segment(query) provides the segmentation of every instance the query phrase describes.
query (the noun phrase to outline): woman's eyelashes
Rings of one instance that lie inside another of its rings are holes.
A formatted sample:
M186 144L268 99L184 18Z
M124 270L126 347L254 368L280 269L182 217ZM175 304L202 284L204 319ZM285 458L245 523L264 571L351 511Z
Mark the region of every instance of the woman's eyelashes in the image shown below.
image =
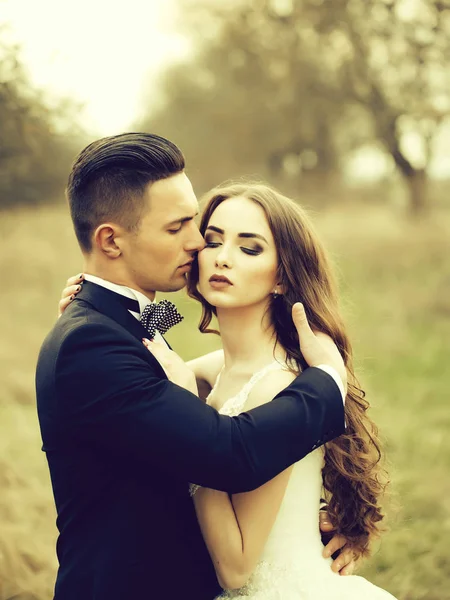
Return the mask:
M260 247L251 248L245 247L241 247L241 249L244 253L252 255L257 255L261 254L262 250L262 248Z
M246 254L251 255L258 255L263 251L262 247L257 244L253 247L240 246L241 251ZM220 246L222 242L210 240L206 237L205 242L205 248L216 248Z
M205 241L205 248L215 248L219 246L220 245L219 242L217 242L209 241L207 238Z

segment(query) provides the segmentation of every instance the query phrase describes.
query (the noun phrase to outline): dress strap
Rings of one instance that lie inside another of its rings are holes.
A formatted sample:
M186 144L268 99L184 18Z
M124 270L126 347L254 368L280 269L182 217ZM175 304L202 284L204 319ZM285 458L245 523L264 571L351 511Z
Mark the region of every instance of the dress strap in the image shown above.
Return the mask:
M230 416L235 416L242 412L243 412L245 404L252 389L267 373L277 370L282 370L288 368L285 364L274 361L256 372L237 394L226 401L220 409L219 412Z
M240 393L240 394L245 395L245 399L246 401L253 387L268 373L272 371L287 369L286 365L281 363L277 361L273 361L273 362L267 365L260 370L253 374L249 381L245 384Z

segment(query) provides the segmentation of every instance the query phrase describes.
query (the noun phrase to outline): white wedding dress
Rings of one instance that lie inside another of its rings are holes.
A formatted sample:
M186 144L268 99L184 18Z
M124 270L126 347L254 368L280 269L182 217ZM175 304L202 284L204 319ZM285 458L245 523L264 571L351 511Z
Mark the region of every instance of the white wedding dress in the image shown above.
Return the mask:
M225 590L218 598L222 599L282 600L396 600L392 595L359 576L340 576L331 570L332 559L322 558L323 547L318 526L318 510L322 488L322 479L321 472L324 460L323 448L319 448L295 464L276 520L263 551L260 561L247 584L239 590ZM237 395L227 400L221 408L220 413L234 416L245 411L245 404L253 386L271 370L287 368L276 361L255 374ZM209 400L218 383L218 379L207 400Z

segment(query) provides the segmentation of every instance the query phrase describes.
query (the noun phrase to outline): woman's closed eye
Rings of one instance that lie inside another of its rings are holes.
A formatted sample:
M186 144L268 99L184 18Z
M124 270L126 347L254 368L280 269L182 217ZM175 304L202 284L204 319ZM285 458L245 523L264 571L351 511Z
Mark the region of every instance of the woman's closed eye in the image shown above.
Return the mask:
M257 255L261 254L262 250L263 249L259 247L251 248L245 247L241 247L241 249L244 253L252 255Z
M259 255L262 251L263 250L260 246L256 246L253 248L242 246L240 246L241 251L247 254L252 255ZM206 248L215 248L220 247L221 243L217 241L212 241L206 240L205 247Z

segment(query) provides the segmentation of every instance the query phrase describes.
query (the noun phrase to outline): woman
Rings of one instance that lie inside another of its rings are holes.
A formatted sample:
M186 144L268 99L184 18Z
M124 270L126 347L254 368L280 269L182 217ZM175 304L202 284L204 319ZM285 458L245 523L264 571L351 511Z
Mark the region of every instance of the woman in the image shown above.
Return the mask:
M383 515L378 503L384 487L380 480L380 450L375 426L366 414L368 404L354 377L350 344L339 314L336 290L326 255L305 213L300 207L271 188L260 184L239 184L215 188L209 193L200 228L206 242L188 282L188 293L202 303L201 332L208 332L212 316L217 316L223 349L192 361L186 365L173 359L173 354L160 344L145 342L164 367L170 379L178 383L185 368L193 368L199 381L211 389L206 401L220 412L235 415L267 402L288 385L305 365L291 317L291 305L300 298L310 323L324 338L331 337L339 348L347 368L349 385L346 400L347 434L311 454L257 490L230 497L224 492L192 486L191 491L201 529L224 592L221 598L245 597L256 600L343 598L353 600L380 600L394 597L360 577L340 577L330 569L331 559L325 559L315 516L323 486L328 496L328 511L337 529L352 541L353 548L361 557L368 554L370 543L378 534Z

